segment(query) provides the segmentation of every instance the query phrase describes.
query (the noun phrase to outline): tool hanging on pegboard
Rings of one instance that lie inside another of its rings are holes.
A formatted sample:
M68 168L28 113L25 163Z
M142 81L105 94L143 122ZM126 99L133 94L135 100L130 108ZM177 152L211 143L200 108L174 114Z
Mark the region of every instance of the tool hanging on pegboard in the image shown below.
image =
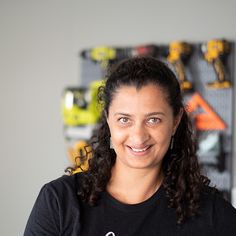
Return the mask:
M224 40L210 40L205 43L203 43L201 48L203 53L204 58L208 63L212 65L215 71L217 77L215 81L207 83L207 87L213 89L223 89L232 87L230 82L226 77L225 67L224 62L227 56L230 52L230 44L228 41Z
M176 71L180 84L181 88L184 92L191 91L193 88L193 86L191 82L187 79L185 71L185 65L189 59L192 53L192 48L191 44L184 42L176 41L169 43L169 47L167 59L174 67Z

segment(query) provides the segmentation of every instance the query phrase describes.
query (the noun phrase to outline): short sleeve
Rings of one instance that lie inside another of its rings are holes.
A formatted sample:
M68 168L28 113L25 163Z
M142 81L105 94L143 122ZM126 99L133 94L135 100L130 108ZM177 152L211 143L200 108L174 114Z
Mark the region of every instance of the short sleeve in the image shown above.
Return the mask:
M214 213L213 217L214 221L215 235L220 235L235 236L236 234L236 209L228 202L222 198L218 196L216 196L215 200Z
M24 236L56 236L60 235L60 223L59 208L58 204L57 197L51 188L46 185L41 189L41 190L34 205L29 218L25 229Z

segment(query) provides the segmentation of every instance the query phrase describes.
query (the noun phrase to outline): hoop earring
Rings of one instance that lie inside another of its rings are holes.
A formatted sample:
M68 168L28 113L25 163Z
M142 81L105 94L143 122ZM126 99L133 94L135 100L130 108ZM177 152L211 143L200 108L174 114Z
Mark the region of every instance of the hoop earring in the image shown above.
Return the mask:
M110 136L110 149L114 149L111 138Z
M170 150L173 150L174 144L174 136L171 137L170 146Z

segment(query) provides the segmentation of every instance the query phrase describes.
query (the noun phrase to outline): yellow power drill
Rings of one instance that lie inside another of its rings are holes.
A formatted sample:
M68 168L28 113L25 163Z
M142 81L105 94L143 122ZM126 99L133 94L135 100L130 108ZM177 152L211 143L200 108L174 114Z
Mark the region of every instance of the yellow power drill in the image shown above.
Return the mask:
M230 43L225 40L210 40L203 44L202 45L201 49L203 53L204 57L205 60L209 63L213 65L215 71L217 76L217 80L213 82L208 83L206 87L217 89L222 89L231 87L231 83L227 80L226 79L224 66L222 62L222 58L226 56L230 51Z
M174 67L176 71L178 78L179 79L181 88L183 91L187 91L192 89L192 83L191 83L186 79L184 65L183 61L187 59L188 59L192 52L192 47L189 43L178 41L174 41L169 44L169 51L167 59Z

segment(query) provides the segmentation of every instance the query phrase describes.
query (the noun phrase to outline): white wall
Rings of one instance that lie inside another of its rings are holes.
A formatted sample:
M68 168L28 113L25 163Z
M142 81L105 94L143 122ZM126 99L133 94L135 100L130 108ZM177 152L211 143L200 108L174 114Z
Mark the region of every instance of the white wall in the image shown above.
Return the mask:
M236 41L235 18L236 1L232 0L225 1L215 0L180 0L176 1L164 0L101 0L97 1L85 0L0 0L0 133L0 157L1 161L0 170L0 235L7 235L11 236L22 235L26 221L39 190L44 183L62 175L67 163L62 133L62 123L60 117L60 98L63 88L69 85L78 85L80 73L78 52L82 49L103 44L114 45L132 45L146 43L166 43L176 39L191 41L201 41L223 37Z

